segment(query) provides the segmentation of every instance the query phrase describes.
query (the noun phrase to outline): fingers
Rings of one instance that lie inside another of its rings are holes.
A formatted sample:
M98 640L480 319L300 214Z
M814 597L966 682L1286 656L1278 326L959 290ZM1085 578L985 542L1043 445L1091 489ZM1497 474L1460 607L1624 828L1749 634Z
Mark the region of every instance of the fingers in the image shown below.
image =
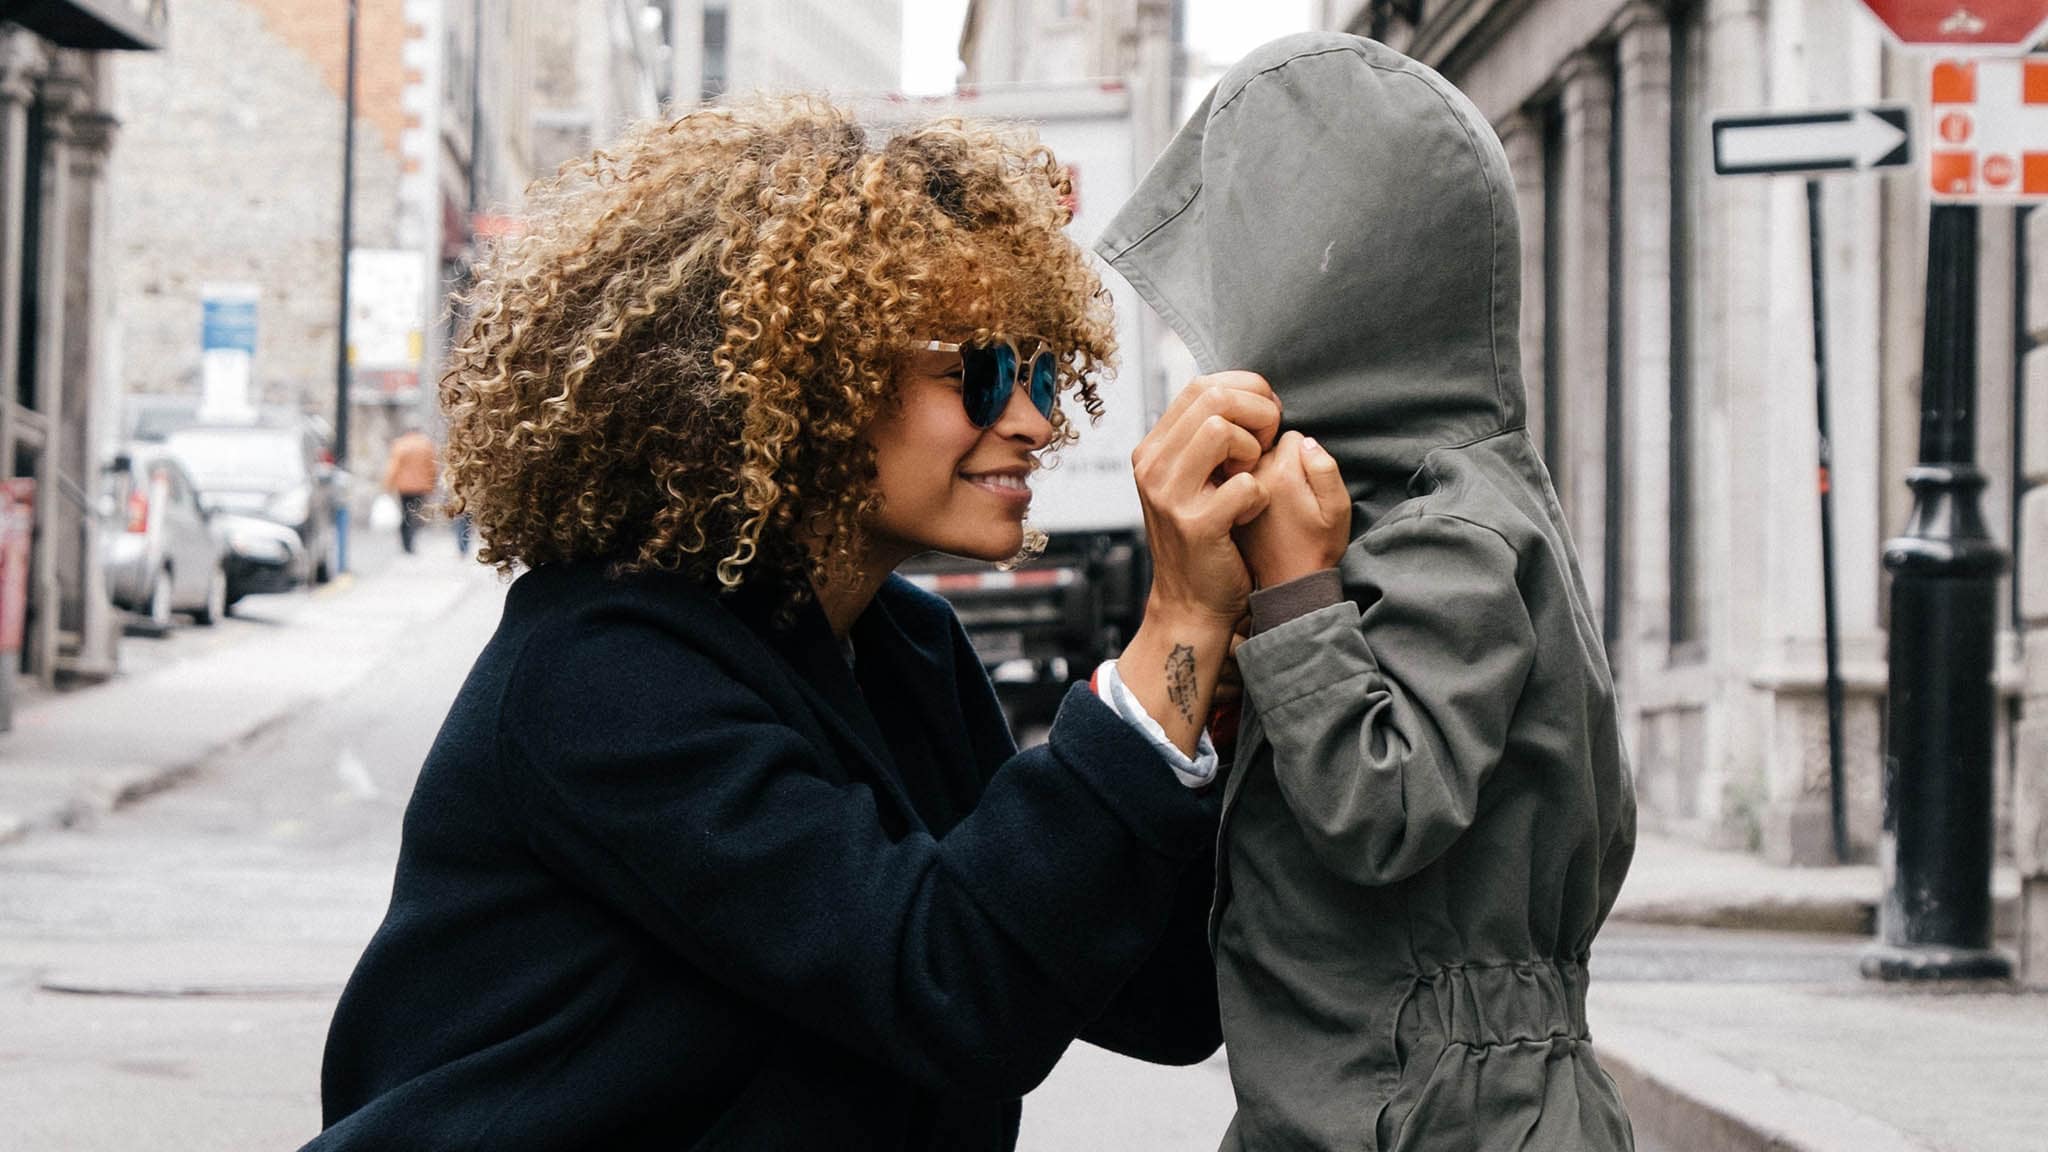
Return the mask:
M1255 471L1268 486L1281 486L1301 471L1300 451L1304 438L1299 432L1290 431L1281 435L1271 448L1260 460Z
M1349 496L1339 467L1334 457L1313 439L1306 439L1301 447L1302 463L1310 489L1320 510L1329 518L1348 510Z
M1217 391L1239 391L1262 397L1277 404L1278 400L1269 383L1257 373L1233 370L1197 376L1172 400L1158 422L1164 426L1182 415L1192 403L1208 392Z
M1194 427L1209 415L1221 415L1252 432L1262 448L1270 447L1279 425L1280 405L1269 384L1255 373L1232 371L1197 377L1178 394L1160 418L1148 439L1157 437L1163 450L1175 450L1182 446Z
M1232 477L1216 490L1210 501L1210 507L1217 518L1227 527L1237 527L1249 523L1263 513L1271 500L1265 485L1249 472Z
M1134 466L1144 469L1148 456L1171 461L1193 451L1193 442L1211 420L1218 418L1249 433L1257 450L1247 458L1234 451L1227 459L1250 464L1271 444L1281 415L1278 403L1246 390L1209 389L1197 392L1193 384L1176 403L1179 410L1163 418L1145 438L1133 456ZM1208 467L1213 468L1227 458L1221 457L1210 460Z

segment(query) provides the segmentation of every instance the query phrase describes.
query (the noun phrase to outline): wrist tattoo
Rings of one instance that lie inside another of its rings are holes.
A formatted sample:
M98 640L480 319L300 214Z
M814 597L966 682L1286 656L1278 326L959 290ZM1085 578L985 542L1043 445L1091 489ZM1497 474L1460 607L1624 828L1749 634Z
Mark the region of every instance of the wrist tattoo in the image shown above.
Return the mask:
M1194 722L1197 695L1195 654L1193 647L1183 644L1176 644L1166 659L1165 668L1169 699L1179 710L1184 719L1190 722Z

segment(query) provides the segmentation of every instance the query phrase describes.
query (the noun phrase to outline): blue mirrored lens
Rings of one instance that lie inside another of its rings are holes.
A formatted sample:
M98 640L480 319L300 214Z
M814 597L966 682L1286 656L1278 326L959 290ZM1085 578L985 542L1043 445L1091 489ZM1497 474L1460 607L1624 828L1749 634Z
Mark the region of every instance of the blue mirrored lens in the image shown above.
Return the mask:
M1030 397L1034 406L1042 416L1051 419L1056 399L1057 373L1057 362L1049 351L1041 351L1031 361Z
M962 394L963 404L971 422L977 427L986 429L994 424L1007 404L1015 374L1015 354L1005 346L970 346L962 349L963 373Z

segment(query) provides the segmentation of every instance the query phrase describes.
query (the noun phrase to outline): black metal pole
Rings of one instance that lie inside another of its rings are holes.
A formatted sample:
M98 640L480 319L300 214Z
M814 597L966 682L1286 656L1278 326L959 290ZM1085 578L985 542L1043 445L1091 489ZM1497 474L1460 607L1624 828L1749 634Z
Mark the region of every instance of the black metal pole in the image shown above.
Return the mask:
M1920 463L1906 475L1915 502L1903 534L1885 544L1884 563L1892 575L1883 850L1885 892L1879 912L1879 937L1860 962L1865 977L1887 980L2008 978L2011 962L1994 948L1990 884L1993 848L1993 664L1996 588L2007 558L1986 532L1979 501L1986 479L1974 464L1976 377L1977 208L1938 203L1931 213L1923 359Z
M1818 435L1818 464L1817 479L1820 508L1825 661L1825 689L1828 729L1830 814L1833 854L1837 864L1849 860L1849 849L1844 792L1843 738L1843 686L1840 671L1840 648L1832 501L1832 457L1825 315L1821 185L1816 178L1805 181L1808 211L1812 316Z
M338 339L336 369L335 466L345 471L349 465L351 359L350 354L350 267L353 236L354 128L357 104L358 0L348 0L345 87L339 269ZM349 512L346 492L335 504L337 541L336 568L347 571Z

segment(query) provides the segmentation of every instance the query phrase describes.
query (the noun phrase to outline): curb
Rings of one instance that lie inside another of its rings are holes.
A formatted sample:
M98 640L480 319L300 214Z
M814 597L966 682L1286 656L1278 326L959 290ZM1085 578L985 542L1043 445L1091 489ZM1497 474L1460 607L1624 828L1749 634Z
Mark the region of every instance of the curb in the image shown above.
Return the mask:
M130 764L97 772L84 771L66 795L34 813L0 811L0 847L17 844L38 832L82 828L107 815L184 784L200 775L206 765L243 749L321 705L333 693L313 693L290 699L268 714L257 717L196 753L170 764L150 765ZM435 623L457 609L467 595L459 592L450 596L447 602L413 620L408 627L414 628ZM313 594L354 585L339 578ZM386 654L364 675L366 679L391 658Z
M315 701L308 696L291 702L273 714L262 718L191 757L173 764L116 768L85 777L64 799L33 815L0 812L0 846L21 842L36 832L74 829L89 826L100 818L181 785L197 777L206 763L244 748L290 720L299 711Z
M1610 914L1609 922L1662 926L1873 937L1877 934L1877 901L1852 899L1792 901L1762 899L1721 901L1670 901L1617 906ZM2016 936L2020 921L2018 895L2004 892L1993 897L1993 929L1995 938L2008 941Z
M1835 1100L1804 1092L1766 1073L1744 1068L1654 1029L1607 1024L1595 1045L1600 1064L1616 1085L1640 1140L1646 1135L1660 1145L1695 1152L1938 1152L1935 1148Z
M1786 902L1773 900L1720 902L1696 901L1675 901L1614 908L1610 922L1720 929L1872 936L1876 929L1876 901L1847 898L1843 900Z

